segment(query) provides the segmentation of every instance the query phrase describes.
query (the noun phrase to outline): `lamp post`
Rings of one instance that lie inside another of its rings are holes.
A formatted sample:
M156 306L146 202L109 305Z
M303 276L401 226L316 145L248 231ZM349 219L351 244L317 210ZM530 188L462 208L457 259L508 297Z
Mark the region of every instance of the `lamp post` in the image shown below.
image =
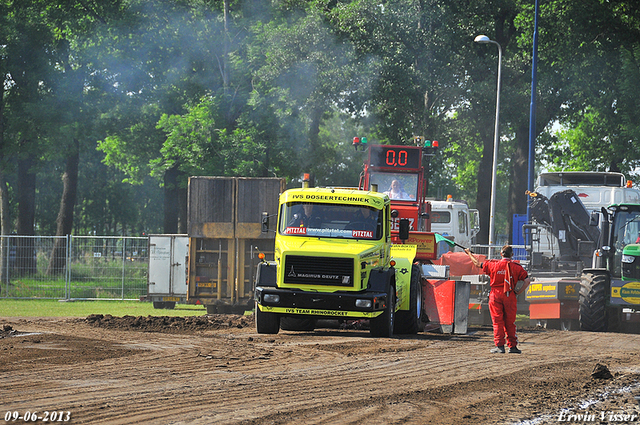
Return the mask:
M497 173L498 150L499 142L499 118L500 102L501 80L501 68L502 50L500 44L497 42L484 35L479 35L473 40L478 43L489 44L497 44L499 56L498 63L497 86L496 109L494 136L494 143L493 158L491 191L490 212L489 237L489 245L495 245L495 207L496 195Z

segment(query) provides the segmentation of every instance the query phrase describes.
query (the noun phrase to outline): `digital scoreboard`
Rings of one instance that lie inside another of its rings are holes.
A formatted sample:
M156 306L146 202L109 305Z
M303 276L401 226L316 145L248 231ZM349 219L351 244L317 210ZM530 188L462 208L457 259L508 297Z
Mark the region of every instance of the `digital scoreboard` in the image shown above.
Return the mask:
M370 147L370 166L374 167L398 169L419 169L420 165L421 151L421 147L403 146L392 146L376 145Z

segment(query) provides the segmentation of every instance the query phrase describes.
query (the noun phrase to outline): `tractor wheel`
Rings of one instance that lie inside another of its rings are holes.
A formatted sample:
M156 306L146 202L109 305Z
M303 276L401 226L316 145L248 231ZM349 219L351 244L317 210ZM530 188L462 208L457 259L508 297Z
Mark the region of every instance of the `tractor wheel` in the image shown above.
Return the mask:
M280 316L274 313L262 312L256 302L255 309L255 315L256 329L259 334L278 334L280 327Z
M370 320L370 332L372 336L379 337L392 337L393 335L395 318L395 313L396 295L394 286L390 286L387 301L386 310L379 316Z
M312 331L315 329L316 321L317 320L309 318L289 317L281 317L280 322L280 329L284 330L293 331Z
M424 330L425 324L423 321L423 300L421 276L420 270L418 266L414 265L412 268L410 288L410 297L409 310L400 310L397 312L394 332L400 334L415 334Z
M584 273L581 278L581 283L579 295L579 315L580 329L584 331L603 332L607 332L607 308L606 306L608 298L609 279L608 275L600 273Z

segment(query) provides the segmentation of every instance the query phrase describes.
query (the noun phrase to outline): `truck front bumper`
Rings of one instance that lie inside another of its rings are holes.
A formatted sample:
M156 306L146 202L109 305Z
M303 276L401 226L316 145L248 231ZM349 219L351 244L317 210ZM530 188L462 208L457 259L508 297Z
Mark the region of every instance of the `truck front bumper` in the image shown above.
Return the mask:
M387 294L383 292L360 292L354 293L342 292L328 293L310 292L270 287L255 287L255 298L259 309L264 312L277 313L285 315L300 315L333 318L374 318L381 314L387 308Z

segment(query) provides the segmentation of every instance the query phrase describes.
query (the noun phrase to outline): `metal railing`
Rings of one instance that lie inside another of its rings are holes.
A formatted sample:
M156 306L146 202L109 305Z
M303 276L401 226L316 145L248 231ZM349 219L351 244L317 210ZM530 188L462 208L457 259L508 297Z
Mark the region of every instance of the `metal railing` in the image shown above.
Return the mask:
M147 294L148 256L148 237L90 236L24 236L10 235L0 237L0 298L27 299L33 298L54 299L120 299L138 299Z
M500 245L472 245L471 249L474 253L482 255L486 255L488 259L500 259L501 257L500 253L502 246ZM512 245L514 253L513 258L515 260L524 261L528 261L528 253L525 245Z
M10 235L0 237L0 298L23 299L34 299L92 300L96 299L127 300L139 299L147 295L148 265L148 237L88 236L24 236ZM489 258L500 258L500 245L472 245L473 253L485 255ZM524 246L514 245L514 260L527 261L527 252Z

